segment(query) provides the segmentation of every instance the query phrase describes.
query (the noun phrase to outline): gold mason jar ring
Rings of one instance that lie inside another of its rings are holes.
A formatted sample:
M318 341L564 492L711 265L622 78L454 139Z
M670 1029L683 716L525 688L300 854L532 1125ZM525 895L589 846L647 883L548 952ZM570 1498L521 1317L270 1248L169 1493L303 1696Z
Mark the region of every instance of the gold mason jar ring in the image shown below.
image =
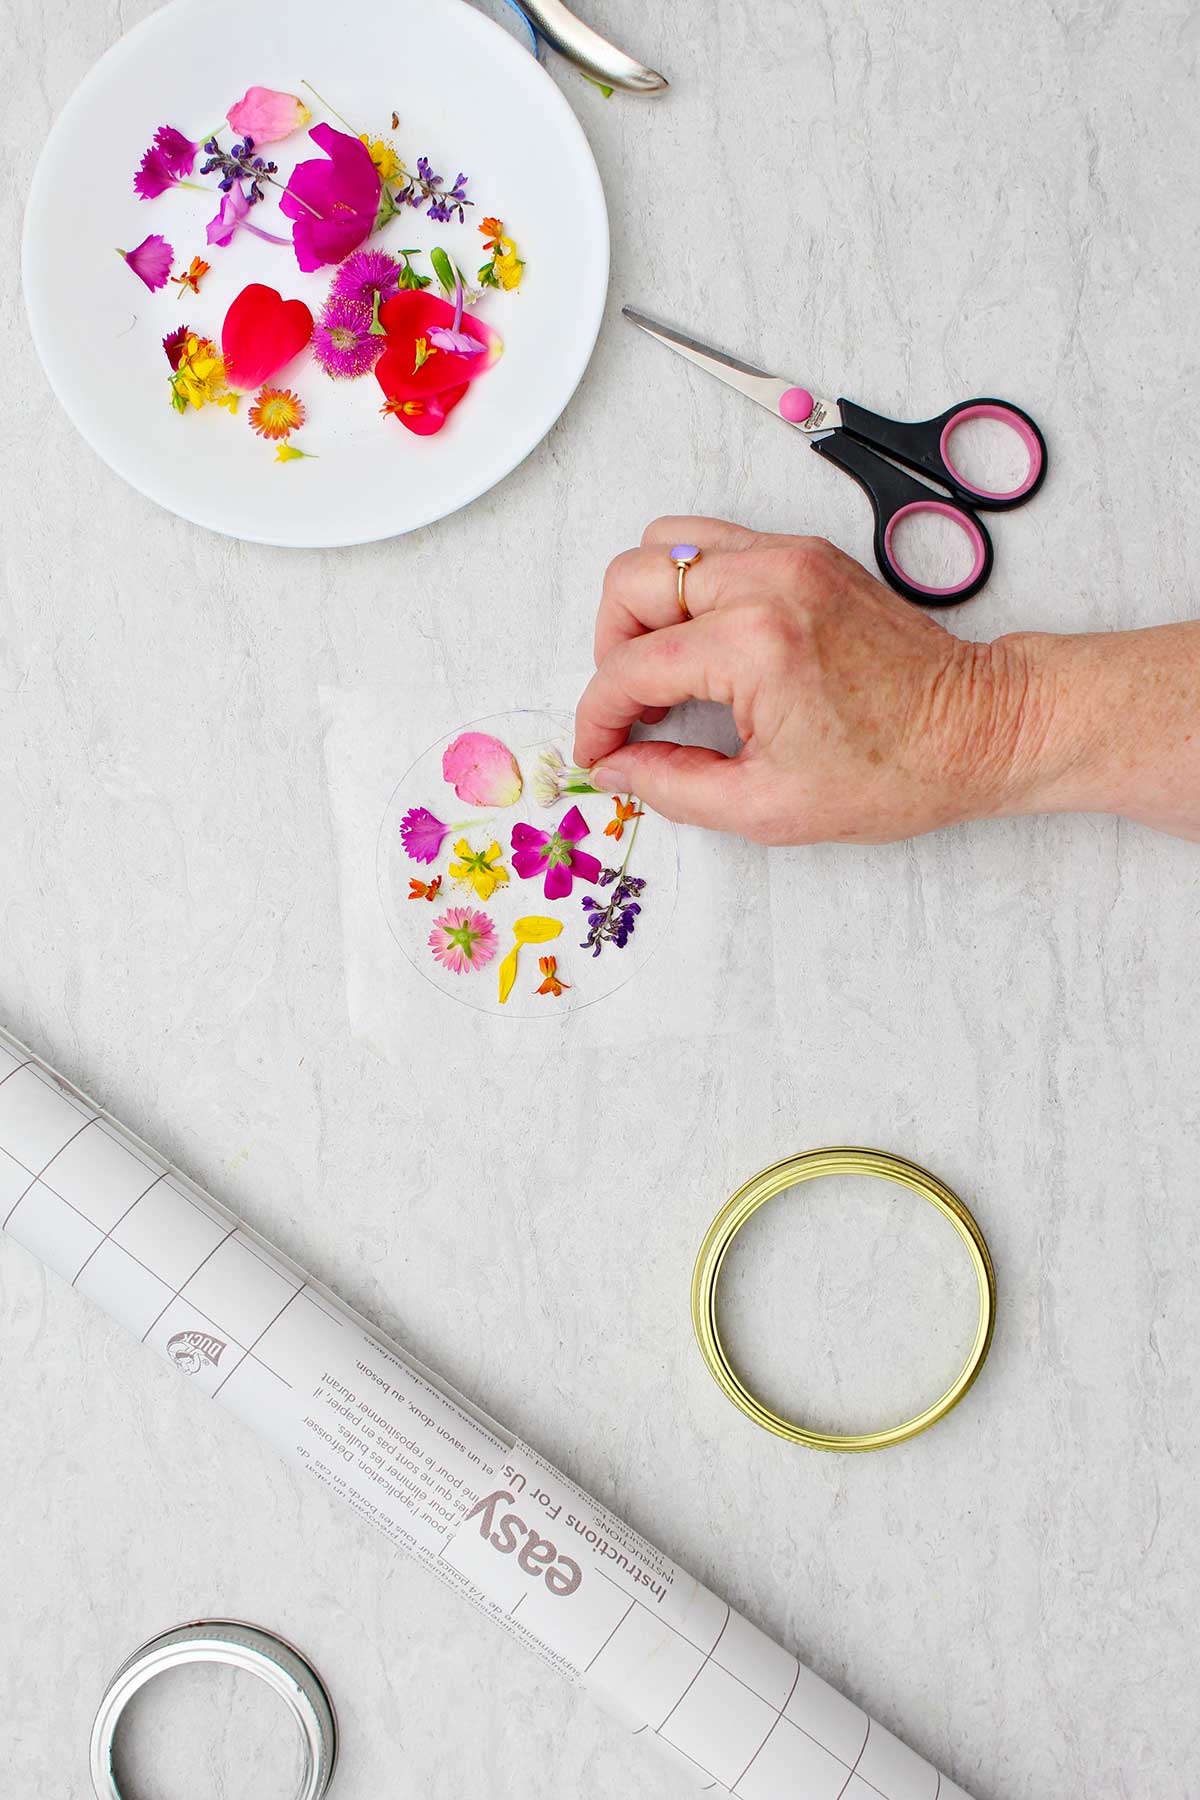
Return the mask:
M994 1271L988 1247L973 1216L961 1199L932 1173L896 1155L864 1148L840 1147L808 1151L773 1164L740 1187L717 1215L702 1243L692 1278L692 1323L705 1364L729 1399L756 1424L787 1440L821 1450L851 1452L873 1450L904 1441L931 1427L953 1409L976 1380L992 1342L996 1293ZM980 1312L974 1342L961 1371L940 1398L916 1416L898 1425L867 1433L839 1435L811 1430L774 1413L750 1392L732 1368L722 1343L716 1319L716 1290L723 1263L736 1234L760 1206L787 1189L802 1182L833 1174L863 1175L898 1183L930 1202L954 1227L970 1255L978 1286Z

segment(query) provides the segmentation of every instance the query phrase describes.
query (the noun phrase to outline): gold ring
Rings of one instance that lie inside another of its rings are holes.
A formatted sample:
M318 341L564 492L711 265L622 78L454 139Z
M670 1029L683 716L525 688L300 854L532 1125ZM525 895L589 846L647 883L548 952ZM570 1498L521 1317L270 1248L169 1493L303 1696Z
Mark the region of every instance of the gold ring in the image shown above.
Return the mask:
M685 595L685 577L688 569L700 559L701 551L697 545L680 543L671 547L669 555L677 571L677 599L680 612L685 620L689 620L693 617L687 605Z
M737 1190L715 1218L701 1245L693 1273L691 1302L693 1327L704 1362L728 1398L755 1423L782 1438L817 1449L846 1452L873 1450L910 1439L945 1417L973 1385L988 1354L993 1334L996 1294L994 1270L987 1244L972 1214L959 1197L933 1174L899 1156L866 1148L836 1147L805 1152L771 1165ZM914 1418L895 1426L868 1433L841 1435L812 1431L771 1411L748 1390L731 1366L720 1337L716 1317L716 1288L725 1258L736 1233L763 1204L792 1185L838 1173L869 1176L898 1183L929 1201L953 1226L968 1250L977 1279L980 1311L974 1342L961 1371L940 1398Z

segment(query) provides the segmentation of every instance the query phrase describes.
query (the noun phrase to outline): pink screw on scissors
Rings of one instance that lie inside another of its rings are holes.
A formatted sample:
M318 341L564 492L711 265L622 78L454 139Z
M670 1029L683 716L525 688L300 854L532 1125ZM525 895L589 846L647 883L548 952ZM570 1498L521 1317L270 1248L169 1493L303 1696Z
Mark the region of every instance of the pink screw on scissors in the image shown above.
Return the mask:
M895 590L909 600L929 606L951 605L972 597L985 585L993 567L991 538L976 514L978 510L1005 511L1026 503L1041 486L1048 466L1045 442L1035 421L1012 404L984 397L962 402L933 419L909 423L886 418L844 399L833 401L816 398L810 391L719 351L625 306L624 315L638 327L758 403L809 438L812 448L847 472L868 494L874 513L874 551L880 571ZM894 533L902 521L923 513L944 516L966 533L973 563L964 579L950 586L926 586L904 573L893 552ZM1025 477L1010 491L994 491L973 486L950 460L950 438L957 426L978 418L1000 422L1016 433L1029 459ZM944 491L945 497L915 475L924 476Z

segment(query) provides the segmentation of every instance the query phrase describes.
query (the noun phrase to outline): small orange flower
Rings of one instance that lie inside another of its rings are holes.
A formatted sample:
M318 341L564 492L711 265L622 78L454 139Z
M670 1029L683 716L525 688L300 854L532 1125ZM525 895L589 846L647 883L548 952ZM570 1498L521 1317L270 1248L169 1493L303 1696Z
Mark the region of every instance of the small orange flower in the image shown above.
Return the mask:
M478 229L484 235L485 239L498 240L503 232L503 221L489 216L484 218ZM487 242L484 247L490 249L494 247L494 242Z
M417 400L403 400L396 397L390 397L379 410L382 416L418 416L424 413L425 409L424 402Z
M186 291L198 295L200 281L209 271L210 265L198 256L193 258L190 267L178 277L173 278L175 284L180 287L180 299Z
M625 825L631 820L644 816L642 811L636 807L633 795L626 801L622 801L619 796L614 796L615 816L605 827L605 834L620 842L624 834Z
M260 437L271 440L285 439L305 422L306 410L298 395L291 390L262 386L249 410L248 417L250 425Z
M539 969L545 979L536 990L539 995L559 996L570 986L558 978L556 958L552 955L539 958Z
M442 876L438 875L430 884L418 878L410 878L410 889L409 900L420 900L433 901L437 896L442 885Z

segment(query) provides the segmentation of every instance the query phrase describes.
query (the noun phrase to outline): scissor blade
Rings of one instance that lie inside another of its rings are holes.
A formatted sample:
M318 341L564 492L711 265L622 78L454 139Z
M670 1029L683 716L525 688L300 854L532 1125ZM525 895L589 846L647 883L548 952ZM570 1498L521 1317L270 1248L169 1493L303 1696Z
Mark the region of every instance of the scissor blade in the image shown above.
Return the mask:
M779 396L790 384L757 367L726 354L688 335L650 318L633 308L625 305L622 310L625 317L638 327L676 351L688 360L777 413Z
M782 397L803 392L791 381L771 374L647 316L626 305L622 313L631 322L696 365L763 406L778 418L782 418L805 431L828 430L841 422L831 402L816 402L810 419L801 420L790 417L780 404Z

